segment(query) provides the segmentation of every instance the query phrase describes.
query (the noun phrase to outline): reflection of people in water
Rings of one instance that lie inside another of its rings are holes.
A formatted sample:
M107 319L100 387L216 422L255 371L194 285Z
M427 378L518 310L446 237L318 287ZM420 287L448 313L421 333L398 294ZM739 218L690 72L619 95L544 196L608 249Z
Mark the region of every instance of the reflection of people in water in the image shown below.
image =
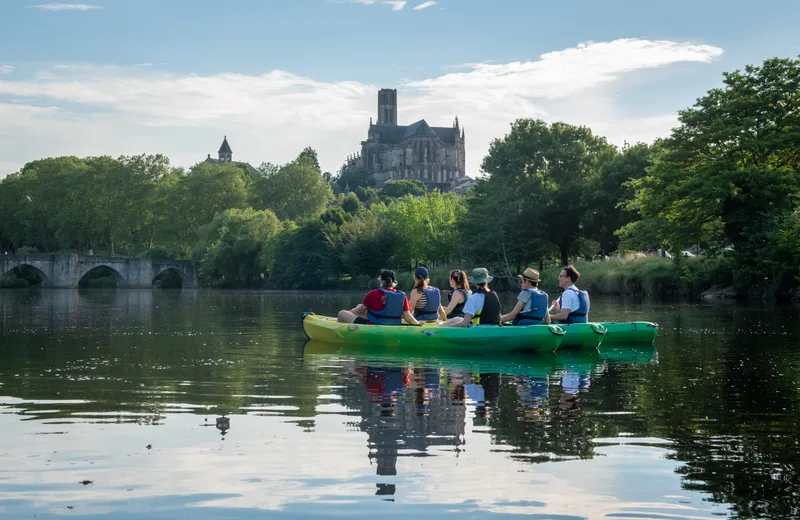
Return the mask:
M442 384L448 375L443 369L426 367L412 368L366 366L355 369L361 376L361 382L368 395L365 403L346 403L347 407L361 407L362 420L359 428L368 434L369 460L377 465L376 473L380 476L393 476L397 474L397 460L400 448L425 452L430 446L447 445L459 446L463 444L466 412L463 395L463 384L450 382ZM396 490L394 483L378 482L376 495L393 495Z
M540 420L543 409L546 409L549 395L549 384L546 377L516 376L516 387L522 409L523 417L530 420Z
M590 386L590 372L586 371L579 371L566 368L562 371L561 382L562 392L559 401L559 406L562 410L569 411L580 411L580 406L579 393L583 391L587 391Z

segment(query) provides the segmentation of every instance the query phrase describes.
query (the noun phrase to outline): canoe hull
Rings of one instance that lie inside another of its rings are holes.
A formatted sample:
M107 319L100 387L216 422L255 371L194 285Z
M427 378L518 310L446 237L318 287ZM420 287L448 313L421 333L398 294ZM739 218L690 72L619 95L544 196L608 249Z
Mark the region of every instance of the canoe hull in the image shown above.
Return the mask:
M308 313L303 317L303 328L308 338L319 342L353 345L368 346L376 348L399 347L438 350L449 350L454 349L462 351L478 350L486 352L520 351L539 352L553 352L558 348L565 333L561 327L553 325L538 325L515 327L445 328L432 324L417 326L404 325L398 326L364 325L340 323L334 318L316 315Z
M653 343L658 333L658 324L650 322L639 321L637 322L601 322L607 331L603 341L603 345L639 344L637 345Z
M559 324L559 326L565 330L565 334L559 348L597 349L604 340L606 333L606 328L600 323L589 322L587 323Z

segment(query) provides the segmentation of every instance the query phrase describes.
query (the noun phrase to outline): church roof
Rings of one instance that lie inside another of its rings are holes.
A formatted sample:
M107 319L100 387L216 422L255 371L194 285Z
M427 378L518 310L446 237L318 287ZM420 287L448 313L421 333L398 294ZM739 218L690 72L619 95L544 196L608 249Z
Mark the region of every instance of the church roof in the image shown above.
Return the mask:
M375 124L371 125L370 130L379 133L379 141L384 144L398 144L407 138L414 137L437 137L445 144L453 145L457 142L458 132L457 128L436 127L432 127L423 119L407 126L397 125Z
M232 151L228 143L227 139L226 135L218 152L219 153L232 153Z
M427 123L427 122L423 119L411 125L407 126L404 133L403 138L406 138L414 136L419 137L431 137L436 136L436 134Z
M244 162L237 161L223 162L219 161L219 160L209 157L204 161L212 165L223 164L233 164L241 168L245 168L251 174L257 174L259 173L257 169L248 163Z

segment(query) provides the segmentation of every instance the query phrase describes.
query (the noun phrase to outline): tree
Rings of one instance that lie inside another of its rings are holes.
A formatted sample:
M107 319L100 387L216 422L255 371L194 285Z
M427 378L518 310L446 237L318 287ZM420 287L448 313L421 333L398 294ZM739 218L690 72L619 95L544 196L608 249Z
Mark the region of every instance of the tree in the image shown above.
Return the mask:
M170 191L167 203L170 213L167 221L172 239L184 252L188 252L197 240L197 234L200 228L212 221L216 214L231 208L243 209L246 205L248 191L247 180L241 169L231 163L213 164L202 162L192 167L188 174L181 178L175 189Z
M589 195L589 210L586 227L587 234L597 240L603 258L608 253L616 250L619 244L619 236L615 234L616 231L637 218L636 212L629 209L628 204L636 196L630 181L644 177L650 164L651 149L646 143L638 143L633 146L624 146L620 153L601 167L599 176Z
M415 179L405 179L387 183L380 191L380 196L391 198L400 198L407 195L418 196L424 195L427 191L425 184L419 180Z
M774 58L765 61L761 67L748 66L743 70L724 74L724 87L712 89L690 108L679 112L680 126L658 145L653 164L646 176L631 183L637 194L629 206L638 211L644 224L634 224L621 232L631 236L637 228L648 228L663 236L672 250L680 250L697 243L719 248L730 246L741 264L750 263L767 244L778 216L795 210L794 198L800 191L800 60ZM750 269L750 274L762 277L765 273Z
M583 230L590 207L590 194L604 164L614 157L616 151L604 138L593 135L590 129L556 122L549 126L542 120L521 119L513 123L511 132L502 139L496 139L491 143L489 152L482 164L482 169L489 174L489 184L498 184L509 205L507 211L516 212L516 225L530 230L526 237L518 237L534 242L546 238L559 249L561 262L567 264L574 241L585 234ZM515 201L523 202L516 208Z
M364 206L354 192L350 192L344 199L341 205L342 209L346 212L351 215L356 215L364 210Z
M459 255L461 248L461 234L458 226L466 209L461 198L453 193L441 193L437 190L419 198L408 195L402 198L393 200L389 206L385 219L397 237L397 249L396 258L400 264L410 265L421 262L446 261Z
M226 210L218 214L210 223L199 230L199 239L191 255L199 265L198 274L205 284L217 287L262 287L267 277L274 261L276 242L281 225L274 213L268 210L259 211L249 208Z
M255 179L253 190L253 204L256 209L270 209L282 220L288 219L293 220L317 216L324 210L326 203L333 198L332 190L320 173L314 166L313 160L309 157L300 157L294 161L287 164L277 170Z
M363 165L356 163L354 165L343 165L339 172L335 183L339 191L343 191L347 189L351 190L355 190L359 187L366 187L374 185L374 181L371 179Z
M311 162L314 168L318 171L321 176L322 172L319 162L317 153L312 147L307 147L298 155L298 159L304 158L308 158Z

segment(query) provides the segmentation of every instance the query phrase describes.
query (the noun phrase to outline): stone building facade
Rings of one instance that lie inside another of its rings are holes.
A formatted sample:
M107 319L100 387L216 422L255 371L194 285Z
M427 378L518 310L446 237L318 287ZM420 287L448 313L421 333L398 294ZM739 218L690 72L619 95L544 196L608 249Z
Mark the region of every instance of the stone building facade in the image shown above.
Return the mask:
M453 189L465 175L465 132L456 117L451 127L432 127L423 119L407 126L397 125L398 110L397 89L381 89L378 93L378 118L375 124L371 118L366 141L361 142L361 151L347 158L347 166L363 166L379 188L389 181L404 179L417 179L425 183L429 189L436 187L445 190Z

